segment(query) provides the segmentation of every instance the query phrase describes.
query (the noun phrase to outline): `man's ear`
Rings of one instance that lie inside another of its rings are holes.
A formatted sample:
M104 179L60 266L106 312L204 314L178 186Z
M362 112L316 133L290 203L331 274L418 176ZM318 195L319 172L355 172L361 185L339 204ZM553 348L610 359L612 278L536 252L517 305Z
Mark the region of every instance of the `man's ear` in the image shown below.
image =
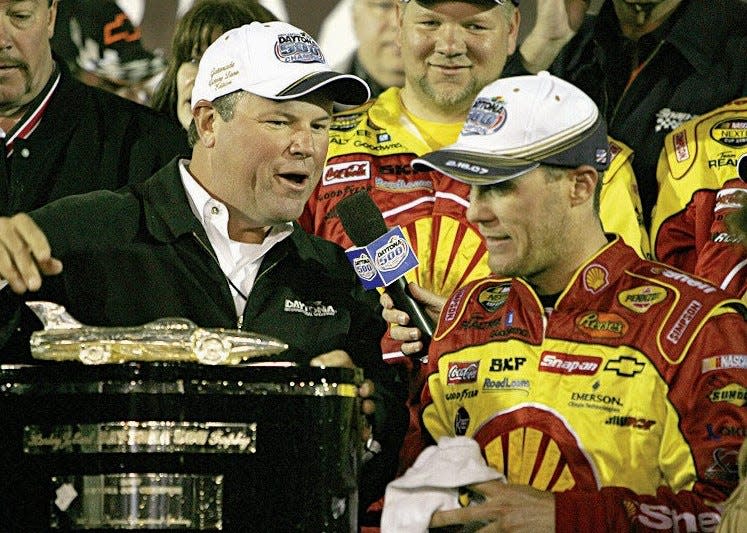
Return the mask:
M200 141L205 147L212 147L215 142L215 137L214 128L216 112L215 108L210 103L201 101L193 111L193 118Z
M593 201L596 187L599 179L599 175L596 169L590 165L583 165L569 171L572 180L571 199L571 204L574 206L580 205L588 201Z

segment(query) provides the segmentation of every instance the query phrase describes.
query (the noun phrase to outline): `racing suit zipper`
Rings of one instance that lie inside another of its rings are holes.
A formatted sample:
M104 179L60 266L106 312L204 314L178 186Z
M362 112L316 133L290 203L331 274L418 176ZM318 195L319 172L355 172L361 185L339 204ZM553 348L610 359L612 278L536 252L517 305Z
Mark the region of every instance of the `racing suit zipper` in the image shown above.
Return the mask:
M220 263L213 249L204 242L197 233L193 231L192 234L197 241L208 253L218 266L222 274L223 272ZM254 284L256 285L257 281L267 272L279 263L279 259L278 259L257 274ZM237 329L241 330L243 325L243 313L237 317ZM235 287L234 288L246 301L248 301L248 295L244 295ZM233 286L233 283L224 275L230 286Z
M630 88L636 80L635 79L626 86L622 94L615 105L614 109L608 121L608 128L611 129L621 104ZM659 51L665 42L663 40L658 43L656 47L644 62L636 68L639 74L636 77L642 73L642 72Z

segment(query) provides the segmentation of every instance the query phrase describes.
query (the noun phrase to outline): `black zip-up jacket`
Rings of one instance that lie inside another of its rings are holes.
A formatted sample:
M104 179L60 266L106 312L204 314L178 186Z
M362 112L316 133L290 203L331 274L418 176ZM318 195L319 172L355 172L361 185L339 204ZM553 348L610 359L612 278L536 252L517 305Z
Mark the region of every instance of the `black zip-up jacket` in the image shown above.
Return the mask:
M27 139L16 139L12 156L0 165L0 215L9 215L32 210L60 197L103 189L117 189L127 184L143 181L179 154L190 153L186 133L181 125L145 106L140 105L102 90L90 87L75 79L61 62L57 61L61 76L59 84L51 98L39 124Z
M202 225L191 211L175 159L150 179L117 192L101 191L64 198L29 213L47 236L54 256L63 261L63 273L45 278L39 292L24 295L26 299L47 300L64 305L74 318L90 326L135 326L163 317L186 317L202 327L237 328L234 299ZM274 357L305 364L315 356L334 349L345 349L358 367L363 368L364 376L374 381L377 392L377 409L374 433L383 450L365 469L359 499L364 506L383 494L384 488L395 472L398 452L407 422L403 394L393 369L381 359L380 341L387 327L380 315L377 293L364 291L339 245L307 234L295 223L292 235L273 246L264 258L244 311L242 329L270 335L290 344L289 352ZM7 287L0 294L0 362L29 362L28 342L31 331L42 325ZM304 305L311 309L324 309L326 313L298 312Z
M574 84L592 97L608 121L610 136L623 142L634 150L633 166L639 186L646 226L650 226L650 213L657 196L656 164L666 135L690 117L707 112L736 98L747 95L747 4L739 0L685 0L655 32L641 38L639 49L645 51L638 61L645 64L626 90L632 69L631 54L633 44L622 36L612 2L608 0L601 8L599 15L587 17L578 33L563 49L549 69L554 74ZM526 74L516 53L504 70L504 76Z

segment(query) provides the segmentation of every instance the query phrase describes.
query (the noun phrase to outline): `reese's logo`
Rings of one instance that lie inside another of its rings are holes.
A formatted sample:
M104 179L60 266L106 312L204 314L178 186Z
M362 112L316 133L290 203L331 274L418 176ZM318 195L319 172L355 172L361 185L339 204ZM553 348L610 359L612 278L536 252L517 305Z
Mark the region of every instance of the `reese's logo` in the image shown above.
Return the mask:
M614 313L592 311L581 314L577 317L575 323L578 330L591 337L600 338L619 338L624 336L628 329L628 323L620 316Z

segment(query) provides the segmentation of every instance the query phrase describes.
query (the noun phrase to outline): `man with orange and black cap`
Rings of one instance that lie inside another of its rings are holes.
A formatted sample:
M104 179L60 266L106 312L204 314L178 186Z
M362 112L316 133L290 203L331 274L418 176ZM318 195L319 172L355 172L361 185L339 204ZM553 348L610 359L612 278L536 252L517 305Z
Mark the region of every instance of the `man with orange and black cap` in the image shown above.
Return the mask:
M166 61L160 53L154 53L143 46L141 29L135 26L114 0L78 0L60 4L55 35L52 40L52 49L65 60L73 73L86 84L106 90L142 104L148 103L154 77L165 69Z
M411 521L413 516L431 527L478 523L488 531L604 532L714 530L719 520L719 506L738 483L736 460L747 418L743 405L747 386L747 345L747 307L716 287L675 268L641 259L614 234L605 234L598 213L598 194L609 159L605 122L593 101L576 87L543 71L540 75L505 78L487 86L475 100L457 142L413 161L414 167L433 168L471 187L467 216L485 238L492 275L459 288L444 304L428 355L428 379L422 394L422 429L439 447L428 449L422 460L459 452L459 441L477 443L488 466L496 470L491 481L482 474L468 481L447 469L426 472L420 464L387 488L382 526L387 531L419 531ZM472 505L459 498L458 485L469 485ZM391 308L389 297L383 294L382 303Z
M0 38L3 44L0 54L0 128L3 138L4 153L0 155L0 216L33 209L64 196L102 189L116 189L128 183L143 180L175 156L188 152L189 148L180 125L150 109L81 83L71 75L64 61L53 55L50 40L54 34L58 3L54 0L30 0L22 2L4 2L0 17Z

